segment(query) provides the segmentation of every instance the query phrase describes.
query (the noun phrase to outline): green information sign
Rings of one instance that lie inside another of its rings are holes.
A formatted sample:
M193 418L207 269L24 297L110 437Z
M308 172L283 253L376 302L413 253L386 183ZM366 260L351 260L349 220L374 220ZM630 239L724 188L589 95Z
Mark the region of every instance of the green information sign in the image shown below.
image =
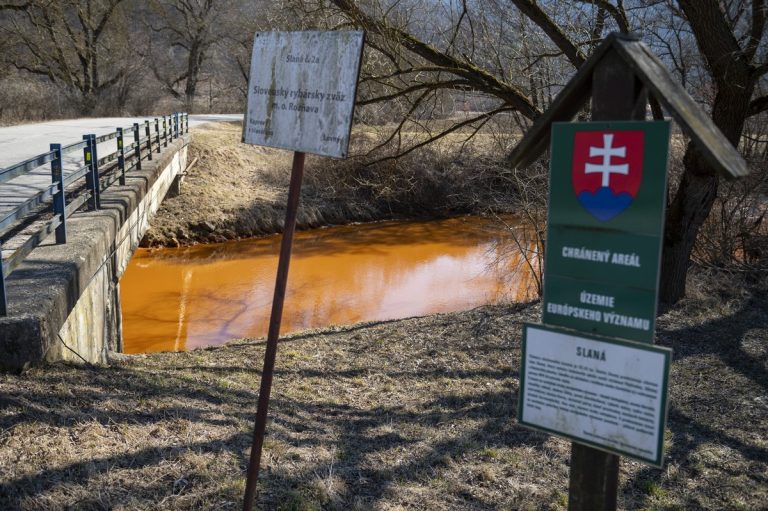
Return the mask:
M591 333L652 343L657 305L657 292L663 232L670 122L654 122L554 123L552 129L549 217L544 282L543 322Z

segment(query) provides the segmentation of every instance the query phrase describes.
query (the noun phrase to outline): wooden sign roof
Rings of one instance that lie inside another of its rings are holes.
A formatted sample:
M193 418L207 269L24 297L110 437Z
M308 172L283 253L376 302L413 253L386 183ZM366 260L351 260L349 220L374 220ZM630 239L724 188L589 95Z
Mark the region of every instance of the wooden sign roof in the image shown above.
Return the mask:
M724 177L730 179L746 176L749 172L745 161L741 155L726 138L706 113L671 75L661 61L652 53L648 47L635 37L614 33L606 38L563 89L543 115L539 117L510 155L510 162L515 167L524 166L534 161L548 148L552 122L570 122L591 97L592 75L597 63L610 52L618 54L632 70L654 98L662 104L693 142L703 157Z

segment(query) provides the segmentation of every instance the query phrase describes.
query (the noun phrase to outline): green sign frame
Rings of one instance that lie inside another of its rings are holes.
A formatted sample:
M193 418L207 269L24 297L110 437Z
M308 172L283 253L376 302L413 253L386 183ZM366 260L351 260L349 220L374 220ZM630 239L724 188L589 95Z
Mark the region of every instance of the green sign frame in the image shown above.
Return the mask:
M613 122L558 123L552 125L549 205L543 300L543 323L577 330L588 333L652 343L654 334L665 210L670 128L669 121L617 121ZM618 211L606 213L598 194L609 191ZM581 182L602 177L601 186L597 191L580 191ZM629 179L634 179L634 185L627 185L628 191L614 190L611 180ZM585 145L584 140L597 140L601 137L602 142ZM621 148L621 140L630 140ZM613 214L609 219L599 216Z

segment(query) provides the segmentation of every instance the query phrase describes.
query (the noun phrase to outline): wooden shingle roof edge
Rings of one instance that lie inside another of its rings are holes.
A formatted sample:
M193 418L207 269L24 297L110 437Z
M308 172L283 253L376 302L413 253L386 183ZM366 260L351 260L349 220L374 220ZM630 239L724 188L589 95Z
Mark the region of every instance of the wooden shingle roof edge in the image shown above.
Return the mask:
M694 143L697 149L705 159L721 176L730 179L746 176L749 172L745 161L705 112L670 74L661 61L637 37L612 32L600 45L566 85L547 110L534 123L509 156L508 161L513 167L523 167L534 161L545 152L549 143L552 122L570 122L590 98L593 72L596 65L609 51L615 51L627 64L647 88L650 94L660 102Z

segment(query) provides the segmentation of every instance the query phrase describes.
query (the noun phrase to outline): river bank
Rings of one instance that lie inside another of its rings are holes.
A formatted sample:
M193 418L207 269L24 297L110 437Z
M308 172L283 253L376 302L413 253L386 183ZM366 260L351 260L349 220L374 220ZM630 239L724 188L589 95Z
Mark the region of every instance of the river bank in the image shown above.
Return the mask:
M509 179L508 169L490 157L488 135L477 135L472 145L462 148L464 158L439 145L421 150L396 161L387 161L371 164L362 157L339 160L308 155L297 223L299 230L324 226L392 219L433 219L466 214L508 213L514 210L514 181ZM152 221L152 226L142 241L144 247L192 245L198 243L210 243L282 232L292 152L242 144L240 123L210 123L193 129L193 140L190 146L190 161L198 157L198 162L185 177L180 196L166 198ZM353 154L361 154L376 141L375 134L353 131L351 145Z
M517 426L514 418L518 391L521 323L540 319L539 305L484 306L465 312L312 331L288 336L280 345L260 489L258 509L309 510L435 510L566 509L569 450L568 442ZM36 510L91 509L240 509L264 345L260 339L243 339L221 347L186 352L117 357L109 367L54 366L32 370L22 375L0 375L0 508ZM658 320L658 343L674 349L664 470L652 469L631 461L621 461L620 509L762 509L768 499L768 294L764 285L699 275L691 284L690 295Z

